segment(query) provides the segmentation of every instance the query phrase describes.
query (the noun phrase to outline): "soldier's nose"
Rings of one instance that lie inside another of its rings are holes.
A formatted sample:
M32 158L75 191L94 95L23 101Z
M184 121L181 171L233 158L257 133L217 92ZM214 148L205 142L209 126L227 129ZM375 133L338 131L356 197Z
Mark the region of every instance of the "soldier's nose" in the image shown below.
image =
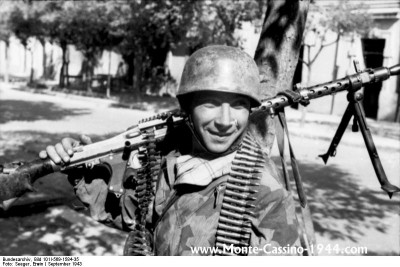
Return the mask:
M219 111L219 115L217 117L215 121L217 127L224 128L230 128L233 124L233 120L231 112L231 106L227 103L223 103L220 107Z

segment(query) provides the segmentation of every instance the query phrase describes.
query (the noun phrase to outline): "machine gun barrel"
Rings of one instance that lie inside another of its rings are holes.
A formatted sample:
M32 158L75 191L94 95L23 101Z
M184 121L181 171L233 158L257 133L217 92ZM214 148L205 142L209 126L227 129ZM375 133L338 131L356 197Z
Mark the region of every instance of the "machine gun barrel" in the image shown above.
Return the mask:
M375 83L386 80L391 76L400 74L400 64L388 68L386 67L381 67L373 69L367 69L358 73L353 74L337 80L304 88L300 86L295 86L298 88L295 91L301 95L301 100L308 100L322 97L326 95L329 95L344 91L356 91L360 89L365 85L371 83ZM280 95L262 100L262 104L259 108L263 110L276 109L283 108L292 104L289 98L283 95Z

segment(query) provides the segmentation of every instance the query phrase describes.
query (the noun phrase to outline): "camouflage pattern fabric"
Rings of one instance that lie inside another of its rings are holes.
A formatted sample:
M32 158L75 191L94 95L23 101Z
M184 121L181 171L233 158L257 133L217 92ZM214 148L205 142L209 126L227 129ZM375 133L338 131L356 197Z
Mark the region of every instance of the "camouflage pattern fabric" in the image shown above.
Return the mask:
M215 235L222 203L222 197L229 174L222 173L220 177L216 177L208 184L192 182L179 183L179 179L176 178L176 162L181 153L173 151L164 158L157 185L153 208L147 218L148 228L154 232L154 255L212 255L212 250L202 253L194 253L192 249L201 247L206 248L212 248L215 244ZM255 217L251 220L252 228L250 246L260 248L258 255L277 255L267 253L275 248L299 245L294 203L291 195L285 188L284 182L277 172L274 163L266 154L264 158L266 163L263 170L258 193L254 194L256 198ZM136 208L136 202L133 191L128 190L125 195L118 199L107 193L107 185L103 179L88 179L86 175L75 187L76 194L85 205L89 207L92 217L102 223L125 230L134 229L134 216ZM232 160L228 156L227 161ZM228 166L232 162L226 162ZM170 202L173 197L174 201Z

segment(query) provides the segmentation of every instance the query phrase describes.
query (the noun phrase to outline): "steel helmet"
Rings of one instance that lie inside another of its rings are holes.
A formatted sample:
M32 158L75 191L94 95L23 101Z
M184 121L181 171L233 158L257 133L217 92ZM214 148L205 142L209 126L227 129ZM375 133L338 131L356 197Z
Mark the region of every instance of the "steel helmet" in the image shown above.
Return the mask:
M258 68L255 62L249 55L237 48L220 45L213 45L198 50L190 56L185 65L177 93L177 97L182 107L183 107L185 96L195 92L206 91L212 91L234 93L246 96L250 98L252 107L260 105L261 88Z

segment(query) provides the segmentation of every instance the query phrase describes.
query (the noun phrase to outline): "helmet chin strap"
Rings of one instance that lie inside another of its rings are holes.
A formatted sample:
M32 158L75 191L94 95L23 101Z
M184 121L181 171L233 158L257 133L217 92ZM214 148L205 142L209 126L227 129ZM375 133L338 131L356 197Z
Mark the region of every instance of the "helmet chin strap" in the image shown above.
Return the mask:
M207 155L214 158L220 156L224 156L231 153L235 151L240 147L242 139L243 139L245 131L241 134L227 150L221 153L215 153L208 150L201 140L195 129L191 114L190 115L189 113L187 121L186 119L186 124L189 128L191 132L193 137L193 141L192 141L194 150L196 146L202 150L204 150L200 152L206 152ZM235 126L238 127L238 122L239 121L235 120Z

